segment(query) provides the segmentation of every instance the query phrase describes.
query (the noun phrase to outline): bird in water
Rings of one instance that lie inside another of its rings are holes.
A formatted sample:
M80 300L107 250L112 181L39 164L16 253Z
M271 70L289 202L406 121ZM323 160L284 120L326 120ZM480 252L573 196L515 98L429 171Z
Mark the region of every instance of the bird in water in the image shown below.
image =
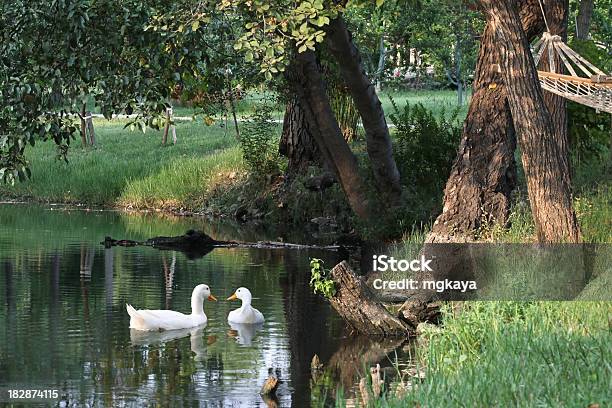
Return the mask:
M130 328L133 329L147 331L153 331L174 330L192 328L206 324L208 319L203 309L203 302L207 299L213 301L218 301L211 293L209 286L205 284L200 284L195 287L192 293L191 300L192 314L185 314L170 310L137 310L129 304L126 304L127 311L130 316Z
M242 303L241 307L230 312L228 316L228 322L233 323L258 324L264 322L264 315L259 311L251 306L252 295L248 288L240 287L226 300L233 300L240 299Z

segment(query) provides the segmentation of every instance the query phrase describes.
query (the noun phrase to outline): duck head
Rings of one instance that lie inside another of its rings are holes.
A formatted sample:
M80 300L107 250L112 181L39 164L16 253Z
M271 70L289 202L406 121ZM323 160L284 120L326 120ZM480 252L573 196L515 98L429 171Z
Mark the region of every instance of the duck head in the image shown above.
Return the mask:
M240 287L226 300L232 300L239 299L241 300L243 304L251 304L252 297L251 293L247 288L241 287Z
M200 284L195 287L192 293L191 301L192 313L194 315L200 315L204 314L203 309L203 301L206 299L214 301L218 301L211 293L209 286L205 284Z
M204 284L198 284L194 289L192 293L192 298L196 298L196 299L200 300L200 302L206 299L210 301L217 301L216 297L214 297L211 293L211 291L208 285Z

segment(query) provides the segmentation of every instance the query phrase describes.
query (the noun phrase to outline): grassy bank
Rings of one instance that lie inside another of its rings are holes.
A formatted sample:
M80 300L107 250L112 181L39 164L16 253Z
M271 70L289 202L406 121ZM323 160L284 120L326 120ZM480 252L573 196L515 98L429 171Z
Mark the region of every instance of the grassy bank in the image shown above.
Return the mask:
M78 140L73 141L67 163L57 160L55 146L51 143L40 143L26 152L32 167L32 179L12 186L0 184L0 196L7 198L30 199L43 202L80 203L91 205L118 206L130 206L160 208L166 203L179 207L194 208L190 204L197 194L205 195L210 182L216 175L242 171L240 155L233 132L217 125L207 126L201 121L177 123L178 144L162 147L161 142L162 134L158 131L148 130L145 134L124 129L125 121L119 120L108 121L101 119L95 121L97 143L95 147L82 148Z
M117 119L109 122L103 119L94 119L97 142L95 147L82 148L78 139L72 142L67 163L57 160L55 144L39 142L35 147L25 150L32 169L32 179L12 186L0 184L0 198L62 203L77 203L95 206L121 207L168 210L181 209L196 211L208 210L217 203L222 206L242 195L261 190L258 186L247 186L244 192L232 191L235 195L225 196L224 187L230 187L245 181L245 170L231 120L226 128L223 118L208 127L200 116L194 121L177 121L178 144L161 147L162 132L149 129L145 134L124 129L126 121ZM412 91L390 93L382 92L381 99L385 111L392 112L390 94L400 107L407 103L421 103L438 114L451 111L455 105L454 91ZM263 99L265 94L253 93L238 105L239 116L243 118L251 112L254 103ZM308 200L307 192L298 191L293 200L298 212L321 198L317 195ZM194 112L192 108L180 107L174 110L178 116L191 116ZM273 116L282 119L282 106ZM334 200L342 194L328 190Z
M498 406L511 407L586 407L596 403L603 407L609 400L610 380L612 376L612 350L609 346L612 339L610 317L612 306L611 302L543 302L527 303L505 302L474 302L465 304L459 313L449 304L443 308L444 325L442 330L432 329L423 336L422 361L427 367L425 380L413 390L379 401L377 405L394 407L411 406L454 407Z

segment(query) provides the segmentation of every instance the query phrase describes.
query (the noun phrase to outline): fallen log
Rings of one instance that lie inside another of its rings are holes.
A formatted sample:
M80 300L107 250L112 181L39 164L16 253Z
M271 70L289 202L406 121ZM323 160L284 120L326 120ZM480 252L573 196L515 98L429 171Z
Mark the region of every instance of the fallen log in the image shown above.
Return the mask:
M201 231L195 230L188 230L184 235L171 237L161 236L151 238L145 241L125 240L118 240L108 236L101 243L107 248L114 246L123 246L127 247L140 246L149 246L161 250L171 250L184 252L191 258L198 258L207 254L215 248L248 248L271 249L319 249L337 251L347 246L339 245L330 245L326 246L308 245L269 241L247 242L225 241L217 240L213 238Z
M370 291L362 277L357 276L345 260L334 267L331 271L331 276L337 292L329 299L332 306L352 329L361 334L381 336L400 337L415 336L414 328L419 324L415 322L409 324L398 317L391 314L382 303L376 300Z

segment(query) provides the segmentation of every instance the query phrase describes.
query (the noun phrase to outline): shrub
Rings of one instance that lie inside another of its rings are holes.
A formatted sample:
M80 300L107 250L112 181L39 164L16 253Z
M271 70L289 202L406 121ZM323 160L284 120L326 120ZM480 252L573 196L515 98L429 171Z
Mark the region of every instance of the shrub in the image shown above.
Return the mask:
M246 165L252 175L259 178L279 171L278 138L277 132L279 128L275 122L272 115L273 109L272 105L264 102L260 105L256 106L253 113L248 117L241 133L240 145Z
M570 151L574 164L577 165L581 162L593 157L597 158L606 151L606 146L609 144L611 120L610 115L606 113L601 113L592 108L572 102L568 102L567 106L568 114L568 129L570 141Z
M414 192L437 191L441 192L449 174L456 152L457 145L461 134L461 128L458 118L459 108L454 109L448 116L443 109L439 117L419 103L415 105L407 104L400 110L393 99L391 99L394 112L389 116L396 127L395 133L394 154L400 173L402 183Z

